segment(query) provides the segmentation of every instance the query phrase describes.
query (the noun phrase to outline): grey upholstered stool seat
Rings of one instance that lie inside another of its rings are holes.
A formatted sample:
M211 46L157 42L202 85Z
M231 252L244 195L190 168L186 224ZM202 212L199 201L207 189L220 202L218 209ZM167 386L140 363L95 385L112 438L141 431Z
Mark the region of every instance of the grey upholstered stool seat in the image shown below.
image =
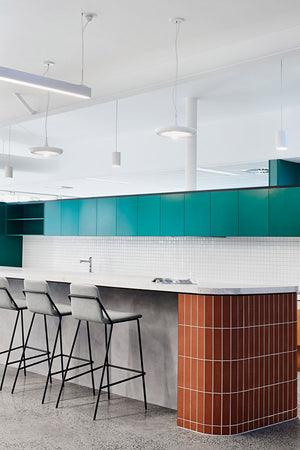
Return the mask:
M25 348L27 348L28 343L31 332L34 319L36 314L44 315L45 327L47 322L46 316L58 317L59 321L55 337L50 360L48 366L48 372L42 400L42 403L44 403L46 393L49 382L52 383L52 376L60 373L63 379L64 367L63 357L68 357L63 352L62 325L62 318L66 316L71 316L71 304L63 304L55 303L51 297L49 290L48 283L45 281L29 280L24 280L24 291L28 310L33 313L33 319L26 338ZM52 369L54 358L60 358L60 370L53 372ZM21 361L20 361L17 373L15 379L12 392L13 392L16 384L21 366ZM60 349L58 354L56 354L56 348L59 339L60 345ZM91 358L88 360L83 360L88 364L92 363ZM81 360L83 359L74 357L72 358Z
M60 399L65 382L85 374L86 372L67 378L68 372L70 364L72 354L77 338L80 326L82 321L91 322L97 322L105 326L105 356L103 365L96 368L92 367L91 371L102 369L100 384L93 418L96 419L98 406L102 389L108 388L108 397L110 400L110 387L142 376L142 381L145 409L147 409L147 405L145 383L145 375L143 361L141 337L139 320L143 315L133 313L119 312L105 309L101 301L100 294L97 287L93 285L87 285L71 284L69 296L71 300L72 316L79 321L77 327L63 379L56 406L58 407ZM109 354L112 332L114 325L120 323L128 322L130 321L136 321L137 325L139 345L140 362L141 366L140 370L117 366L109 363ZM133 376L111 383L109 373L109 368L114 368L123 370L133 372ZM103 386L104 376L106 371L107 384ZM107 326L110 325L109 337L107 334Z
M0 277L0 308L15 311L17 312L16 318L13 329L8 350L1 351L0 354L7 354L6 362L4 368L0 386L0 390L2 390L3 385L8 365L13 364L22 360L10 361L11 352L22 349L23 367L24 373L26 376L26 368L30 367L32 364L27 365L27 360L25 352L24 327L24 322L23 311L27 309L27 306L25 298L17 298L13 296L10 291L9 286L8 280L4 277ZM49 350L44 350L30 347L29 349L39 353L34 356L27 358L31 360L45 355L49 361ZM15 336L16 334L19 319L20 317L20 329L22 344L18 346L14 347Z

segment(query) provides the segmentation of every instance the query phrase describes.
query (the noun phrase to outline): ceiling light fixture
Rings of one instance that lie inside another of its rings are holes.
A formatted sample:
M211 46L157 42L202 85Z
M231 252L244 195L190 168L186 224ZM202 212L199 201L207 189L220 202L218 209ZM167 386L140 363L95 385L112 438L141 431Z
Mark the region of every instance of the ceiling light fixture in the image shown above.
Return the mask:
M198 171L204 172L217 174L224 175L233 176L237 176L237 174L235 173L222 171L210 169L201 168L197 168L197 172Z
M115 117L115 151L112 152L112 166L115 167L120 167L121 165L121 152L118 151L118 100L116 100Z
M288 149L287 142L287 134L286 130L283 129L283 105L282 107L283 101L283 62L281 58L280 73L280 112L281 128L276 133L276 150L284 151Z
M42 75L38 75L0 66L0 80L1 80L20 85L27 86L48 91L49 92L54 92L67 95L85 99L91 99L91 88L85 86L83 81L84 57L84 32L88 24L97 15L93 13L81 13L82 33L81 35L82 39L82 59L81 82L79 85L60 80L49 78ZM86 20L86 24L83 26L83 16Z
M8 153L8 163L4 168L4 177L10 179L14 178L13 177L13 167L12 167L10 162L11 156L11 126L9 126L9 136Z
M61 155L64 151L60 148L48 146L48 117L50 98L50 93L48 90L47 95L47 103L45 117L45 144L42 146L32 147L30 148L30 152L35 155L46 157L55 156ZM47 61L45 64L47 68L45 73L47 73L49 69L54 63L54 62Z
M175 124L170 126L162 127L156 129L155 131L159 136L166 137L176 140L180 138L192 136L196 134L196 129L194 128L178 125L178 120L177 97L178 73L178 68L179 64L178 59L178 38L180 29L180 25L184 22L184 18L174 18L169 21L176 26L175 41L175 61L176 65L175 76L175 81L173 89L172 97L174 110L175 114Z

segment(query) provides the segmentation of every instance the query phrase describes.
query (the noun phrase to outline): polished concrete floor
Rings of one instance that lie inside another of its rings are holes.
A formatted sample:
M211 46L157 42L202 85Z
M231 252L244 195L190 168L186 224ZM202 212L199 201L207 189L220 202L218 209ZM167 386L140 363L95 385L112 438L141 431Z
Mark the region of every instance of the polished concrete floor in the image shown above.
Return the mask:
M174 450L215 449L300 449L300 419L243 435L232 437L206 436L176 428L176 411L149 404L148 413L144 412L143 403L114 395L108 403L106 394L100 402L97 421L92 421L94 399L90 389L72 384L67 385L59 410L54 408L59 385L58 381L54 381L47 395L45 406L41 404L41 400L45 378L36 374L28 373L26 378L21 375L14 395L9 394L16 369L9 368L4 388L0 393L0 449L52 449L88 449L123 450L148 449L155 450L170 449Z

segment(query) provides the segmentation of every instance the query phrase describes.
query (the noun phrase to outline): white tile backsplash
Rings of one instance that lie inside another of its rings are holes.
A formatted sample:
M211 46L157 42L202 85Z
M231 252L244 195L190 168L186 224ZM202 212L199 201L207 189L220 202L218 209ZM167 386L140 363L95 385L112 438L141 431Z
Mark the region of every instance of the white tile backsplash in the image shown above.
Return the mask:
M240 281L253 283L288 284L300 284L300 238L239 237L217 238L183 237L62 237L24 236L23 243L23 267L28 268L35 268L84 272L88 272L88 264L80 264L80 259L85 259L92 255L94 272L104 275L126 275L130 274L153 277L157 276L164 277L185 278L189 277L196 280Z

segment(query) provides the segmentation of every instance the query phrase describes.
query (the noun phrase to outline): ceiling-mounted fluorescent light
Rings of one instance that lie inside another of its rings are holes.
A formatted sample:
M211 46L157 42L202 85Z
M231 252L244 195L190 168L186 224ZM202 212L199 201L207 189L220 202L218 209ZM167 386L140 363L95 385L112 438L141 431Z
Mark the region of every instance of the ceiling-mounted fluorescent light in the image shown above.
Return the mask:
M215 170L202 168L197 168L197 171L200 171L209 173L213 173L223 175L233 176L237 176L237 174L235 173L228 172Z
M82 84L79 85L38 75L20 71L13 69L0 66L0 80L6 81L12 83L36 88L48 91L55 92L80 98L88 99L91 98L91 88L88 87Z

